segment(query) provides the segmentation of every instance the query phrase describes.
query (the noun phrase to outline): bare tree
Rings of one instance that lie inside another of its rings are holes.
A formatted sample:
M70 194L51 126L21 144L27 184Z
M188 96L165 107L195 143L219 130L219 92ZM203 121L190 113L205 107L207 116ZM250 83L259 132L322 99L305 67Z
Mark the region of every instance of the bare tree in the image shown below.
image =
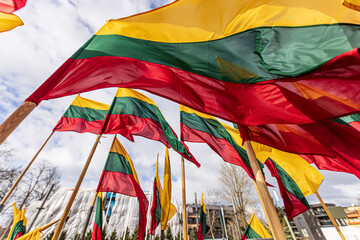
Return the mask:
M16 180L17 177L20 172L12 163L12 161L10 161L10 159L12 155L13 149L9 148L6 144L6 143L1 145L0 150L0 199L2 199L13 184Z
M213 239L215 239L214 232L214 228L216 224L216 219L218 219L218 215L219 215L215 208L215 204L216 206L222 199L223 195L220 189L216 188L208 188L205 195L205 201L207 206L208 206L206 210L207 210L207 219L206 217L207 226L209 226L209 229L207 233L210 232L212 236ZM214 206L211 208L209 208L209 206Z
M234 200L234 204L236 208L241 229L243 232L245 229L247 224L247 220L250 216L252 211L254 211L257 207L257 201L254 195L254 186L253 181L241 167L231 164L223 163L220 173L221 174L220 181L223 189L224 195L224 199L228 201L228 202L232 202L232 197Z

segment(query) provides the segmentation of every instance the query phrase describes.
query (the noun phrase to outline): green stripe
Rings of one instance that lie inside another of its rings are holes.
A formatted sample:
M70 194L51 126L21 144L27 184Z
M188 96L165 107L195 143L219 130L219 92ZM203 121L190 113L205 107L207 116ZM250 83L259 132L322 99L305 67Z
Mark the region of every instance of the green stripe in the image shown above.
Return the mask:
M348 24L333 24L329 25L319 25L299 27L261 27L252 29L224 38L212 41L188 43L167 43L150 41L117 35L95 35L71 57L75 59L81 59L102 56L114 56L131 58L177 68L219 80L248 83L283 77L292 77L304 74L319 66L332 58L359 46L360 36L360 26ZM234 76L218 66L217 58L236 65L259 76Z
M281 180L287 191L297 198L298 199L306 206L309 208L310 208L309 204L306 199L302 192L296 183L291 177L292 176L288 175L286 171L279 165L273 160L270 157L269 159L273 164L276 169Z
M22 235L26 233L26 226L23 225L23 220L20 220L20 221L16 223L14 227L9 240L14 240L15 236L20 232L22 232Z
M226 140L237 152L244 163L249 169L252 169L246 152L243 148L238 145L229 133L220 122L214 119L204 118L199 116L194 113L189 113L181 111L180 115L180 119L181 123L185 124L189 128L204 132L215 137L215 138L222 139ZM263 168L263 164L258 161L261 168Z
M109 111L109 114L114 115L114 114L127 115L131 115L146 119L150 119L155 122L160 124L163 132L167 141L173 149L179 152L188 156L190 155L183 145L180 142L174 134L170 126L163 116L160 110L156 105L150 104L139 99L131 97L115 97Z
M200 207L201 205L200 210L200 223L202 223L202 228L201 232L204 237L205 237L206 233L206 214L203 210L203 208L201 204Z
M101 231L102 229L102 213L103 207L102 202L102 198L100 198L97 194L97 201L95 217L95 223L98 227Z
M120 172L126 174L133 174L132 171L131 167L129 163L124 156L117 153L111 152L110 151L104 168L105 171L116 172Z
M104 121L105 118L107 113L108 113L108 110L98 110L90 108L84 108L76 106L71 105L66 111L63 116L69 118L79 118L83 119L87 121L91 121L98 120Z
M354 115L349 115L344 117L338 118L340 119L336 119L333 121L339 122L336 120L340 120L346 123L347 124L351 123L352 122L360 122L360 114L352 114Z
M161 207L160 200L159 191L156 184L156 179L155 177L154 183L156 187L156 209L155 214L156 222L159 224L161 220Z
M251 225L247 225L247 226L244 233L248 239L257 238L261 238L259 239L263 238L249 226Z

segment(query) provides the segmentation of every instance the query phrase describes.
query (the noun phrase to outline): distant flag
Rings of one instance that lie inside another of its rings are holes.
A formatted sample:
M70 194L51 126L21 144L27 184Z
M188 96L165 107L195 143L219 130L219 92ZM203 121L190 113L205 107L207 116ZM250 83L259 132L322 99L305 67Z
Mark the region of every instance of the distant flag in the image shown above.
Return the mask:
M43 236L42 231L46 230L47 229L59 221L60 219L57 220L52 222L45 225L41 227L39 227L25 234L18 238L16 239L19 240L41 240L39 239Z
M4 13L0 12L0 32L3 32L11 30L19 26L23 25L23 23L21 19L17 16L13 14Z
M149 98L142 94L132 89L119 88L112 103L107 117L106 117L104 129L101 132L105 134L114 134L119 133L133 142L133 135L136 135L162 142L166 146L172 148L182 156L199 167L200 165L191 154L185 144L179 141L175 133L165 119L157 105Z
M351 126L357 130L360 131L360 114L355 114L346 116L336 119L332 120L339 123L346 124Z
M343 5L354 10L359 11L360 11L360 1L358 0L343 0Z
M162 201L161 203L163 189L162 188L160 180L158 173L158 159L159 155L157 155L156 167L155 172L155 176L153 188L153 197L152 206L150 212L151 216L150 229L150 233L151 235L155 235L155 231L157 227L161 222L162 206L161 207ZM170 208L170 213L169 211L168 219L170 219L174 216L177 211L175 206L171 203Z
M271 236L257 218L256 219L255 213L253 213L247 226L241 239L241 240L248 239L255 239L268 238L272 238Z
M201 200L200 215L199 228L197 232L197 239L200 240L204 240L206 232L206 209L203 196L203 193L201 193Z
M25 209L20 210L16 207L16 203L14 201L13 206L13 222L7 238L7 240L13 240L17 239L26 233L26 230L27 220L25 216Z
M11 13L21 8L26 4L26 0L0 0L0 12L7 13Z
M250 177L254 179L253 172L246 151L242 145L242 140L238 130L222 123L210 115L202 113L182 105L180 105L181 140L191 142L199 142L208 144L210 148L216 152L224 161L240 166L245 170ZM260 167L263 168L263 164L259 162Z
M273 0L244 0L240 1L228 0L180 0L151 11L124 18L110 20L98 31L75 53L42 85L26 100L37 104L43 100L50 99L102 88L115 87L139 88L226 120L248 126L278 123L301 124L335 118L360 111L360 88L359 69L360 56L356 47L360 47L360 36L358 32L360 20L358 13L341 5L342 0L316 0L297 0L293 1Z
M81 97L77 95L69 107L56 125L53 130L56 131L74 131L80 133L90 132L91 133L98 134L103 126L104 120L109 110L110 106L102 103Z
M102 192L98 192L97 194L96 205L95 219L92 234L92 240L102 240L102 234L103 216L103 212L102 214L103 209L103 205Z
M146 220L146 214L148 207L148 201L140 186L138 178L132 162L129 155L124 148L120 143L115 136L103 171L100 178L99 184L97 188L97 192L111 192L118 193L133 197L137 197L139 201L140 208L139 233L139 240L143 238L145 234Z

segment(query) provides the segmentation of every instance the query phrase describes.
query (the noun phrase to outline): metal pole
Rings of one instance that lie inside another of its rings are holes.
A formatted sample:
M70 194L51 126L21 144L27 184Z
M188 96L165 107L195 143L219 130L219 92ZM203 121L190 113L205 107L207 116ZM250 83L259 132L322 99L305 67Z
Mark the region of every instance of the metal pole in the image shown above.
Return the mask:
M276 192L273 188L273 191L275 198L278 203L281 210L281 212L283 216L290 231L291 235L293 239L294 240L296 240L296 238L292 228L288 220L287 216L282 207L279 199L277 194L276 193Z
M109 212L110 206L114 192L112 192L110 196L110 198L108 202L108 206L106 211L104 224L103 229L105 229L105 227L107 224L107 216ZM107 197L107 194L106 195Z
M195 191L195 205L196 219L196 223L197 229L199 229L199 225L198 214L197 199L197 194Z
M55 185L56 184L52 184L48 192L44 198L44 199L41 205L38 209L38 211L33 220L29 228L27 229L31 230L40 212L43 208L43 207L49 196L52 190Z
M187 222L186 205L186 198L185 181L185 166L184 159L185 158L181 157L181 161L182 185L182 195L183 219L183 230L184 240L186 240L188 239L187 226Z
M224 207L220 206L221 210L221 212L223 223L224 230L225 232L226 240L228 240L228 236L226 226L225 218L223 208Z
M234 203L234 199L232 195L233 212L234 211L236 221L236 225L239 237L239 239L240 239L242 235L239 222L236 208Z

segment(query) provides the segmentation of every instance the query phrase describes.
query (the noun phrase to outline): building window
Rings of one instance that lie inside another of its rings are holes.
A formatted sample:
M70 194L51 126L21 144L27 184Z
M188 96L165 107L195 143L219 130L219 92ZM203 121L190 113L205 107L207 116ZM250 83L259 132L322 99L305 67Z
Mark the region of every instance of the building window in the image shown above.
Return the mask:
M319 230L317 229L315 229L319 237L323 237L322 236Z
M305 224L302 218L300 216L298 219L300 226L305 226Z
M304 237L309 237L309 236L306 229L301 229L302 233Z

